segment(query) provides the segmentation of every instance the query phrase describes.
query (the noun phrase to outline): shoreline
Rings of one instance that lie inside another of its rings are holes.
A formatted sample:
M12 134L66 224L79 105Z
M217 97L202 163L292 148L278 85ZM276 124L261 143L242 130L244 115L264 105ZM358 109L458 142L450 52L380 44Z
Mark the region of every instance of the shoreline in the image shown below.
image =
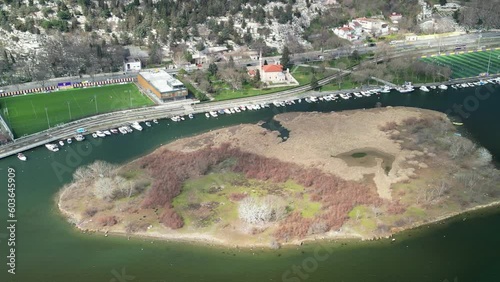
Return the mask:
M160 233L156 232L152 233L145 232L129 233L117 231L105 231L93 229L84 229L76 223L77 219L75 218L74 214L62 208L60 200L66 190L62 190L56 194L57 203L57 207L63 217L78 230L83 233L90 233L101 234L107 237L108 235L132 238L149 239L154 239L169 242L179 242L197 245L204 245L208 244L212 247L221 247L241 249L265 248L270 250L273 249L268 243L237 244L212 235L201 233ZM462 211L444 215L426 222L421 221L414 223L410 226L402 228L398 228L393 232L385 236L373 237L365 237L359 234L333 234L338 232L332 231L312 237L300 239L296 239L292 241L280 243L280 248L285 247L300 246L304 244L309 244L322 243L340 240L356 240L356 242L370 241L374 241L382 239L391 239L400 233L435 224L441 223L464 214L494 207L500 206L500 201L496 201L491 203L471 207Z

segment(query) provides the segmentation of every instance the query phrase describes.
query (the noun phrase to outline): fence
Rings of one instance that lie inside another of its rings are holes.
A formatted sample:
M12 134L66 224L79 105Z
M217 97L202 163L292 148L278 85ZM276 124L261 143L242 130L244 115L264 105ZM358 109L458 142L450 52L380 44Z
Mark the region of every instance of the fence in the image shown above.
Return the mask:
M130 78L110 79L102 81L92 82L81 82L72 84L72 88L77 88L92 87L104 85L114 84L128 82L132 82L136 80L136 78L132 77ZM58 86L49 86L45 87L41 87L23 90L0 93L0 97L5 97L21 95L36 93L45 93L54 91L59 90Z

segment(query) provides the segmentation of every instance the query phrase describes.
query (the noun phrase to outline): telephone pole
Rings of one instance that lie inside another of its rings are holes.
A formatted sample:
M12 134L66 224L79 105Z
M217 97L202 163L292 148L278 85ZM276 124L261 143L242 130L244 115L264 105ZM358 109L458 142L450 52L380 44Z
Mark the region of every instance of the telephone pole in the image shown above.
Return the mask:
M67 102L69 113L70 121L72 118L70 107L70 104L68 100Z
M50 123L47 110L47 107L45 107L46 116L48 125L48 128L50 128Z
M96 95L94 95L94 98L96 110L96 115L98 113L98 109Z

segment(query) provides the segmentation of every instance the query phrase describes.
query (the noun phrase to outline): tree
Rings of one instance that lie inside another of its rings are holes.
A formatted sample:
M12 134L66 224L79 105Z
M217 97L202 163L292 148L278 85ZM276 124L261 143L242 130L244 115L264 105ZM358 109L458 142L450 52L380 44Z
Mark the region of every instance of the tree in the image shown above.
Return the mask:
M211 63L208 68L208 71L211 76L215 76L216 75L218 71L218 67L215 63Z
M282 55L280 61L283 66L284 69L287 69L290 63L290 52L287 46L286 45L283 49Z
M161 47L157 41L155 41L152 45L150 51L149 57L148 59L148 63L153 64L160 64L162 61L163 57L163 53Z
M311 78L310 85L313 90L315 90L319 87L317 79L314 74Z

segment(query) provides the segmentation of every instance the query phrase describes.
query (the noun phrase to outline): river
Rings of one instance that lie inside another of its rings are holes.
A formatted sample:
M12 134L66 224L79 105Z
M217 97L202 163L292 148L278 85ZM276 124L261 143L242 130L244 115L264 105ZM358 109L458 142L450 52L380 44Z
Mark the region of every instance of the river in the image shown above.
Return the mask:
M175 139L226 126L243 123L255 123L261 120L268 121L277 113L285 111L336 111L374 107L378 101L384 106L413 106L446 112L456 105L463 105L463 113L454 115L455 120L461 118L464 124L460 129L464 135L474 139L491 151L496 162L500 161L500 86L488 86L471 89L423 92L417 91L410 94L393 93L344 101L311 104L303 103L285 108L273 108L210 119L198 114L194 120L177 123L165 120L143 131L123 136L110 136L99 142L90 140L65 146L56 154L42 147L25 153L29 158L27 162L21 162L15 156L0 160L0 178L2 190L0 196L0 281L52 281L56 282L97 281L109 282L212 281L342 281L346 282L433 281L439 282L450 281L500 281L500 208L496 207L457 217L444 222L397 234L395 242L384 240L369 242L336 242L308 243L300 247L288 247L278 250L243 250L147 239L105 236L101 234L84 234L76 230L58 213L54 198L62 186L71 180L71 174L76 167L100 160L121 164L150 152L159 146ZM15 275L7 272L8 239L7 220L7 172L9 167L15 169L16 191L16 264ZM269 122L266 126L287 133L278 123Z

